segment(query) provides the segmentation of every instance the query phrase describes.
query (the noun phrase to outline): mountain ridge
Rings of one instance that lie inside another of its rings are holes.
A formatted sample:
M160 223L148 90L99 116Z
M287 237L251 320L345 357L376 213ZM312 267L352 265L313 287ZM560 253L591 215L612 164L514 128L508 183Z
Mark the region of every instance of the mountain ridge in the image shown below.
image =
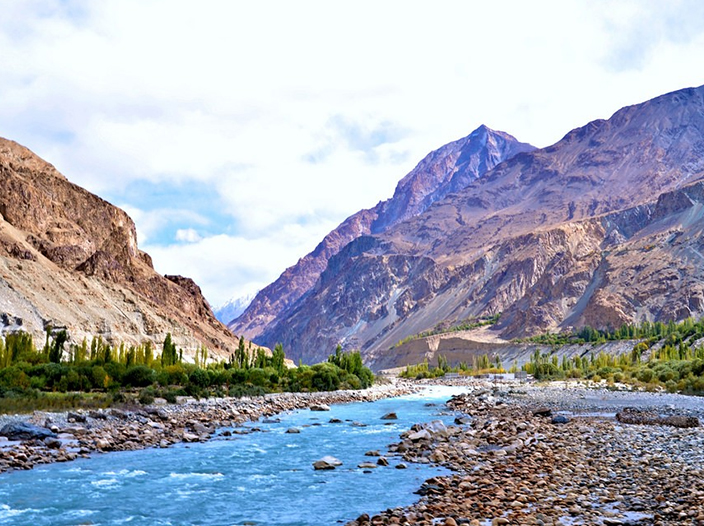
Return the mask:
M237 345L236 337L215 319L198 285L190 279L180 276L161 276L154 270L150 256L138 248L135 224L124 211L71 182L51 165L14 141L0 139L0 261L0 332L23 330L40 339L50 327L68 329L70 342L77 343L84 337L100 336L112 344L141 344L148 340L159 346L168 332L188 356L204 345L211 350L211 356L227 356Z
M623 232L607 228L595 219L620 212L636 214L639 206L655 206L660 196L700 180L704 174L704 87L676 91L617 111L611 118L593 121L571 131L553 146L516 155L493 168L485 176L387 231L355 240L332 258L314 288L260 338L261 342L281 341L296 359L313 357L339 342L348 348L359 348L368 356L387 352L397 341L443 322L503 313L498 330L508 338L563 327L565 319L596 322L603 325L638 319L660 319L673 314L663 306L671 301L665 294L659 300L663 305L640 308L628 300L627 284L622 281L605 292L615 278L601 262L607 244L625 237ZM295 342L307 342L305 350Z
M279 278L260 291L243 314L227 325L234 333L241 333L250 338L255 338L272 325L284 313L313 287L323 271L327 268L328 260L354 239L370 233L380 232L424 210L433 203L481 176L492 166L517 153L534 149L531 145L520 142L507 133L493 130L483 124L467 136L447 144L424 157L412 171L399 181L392 197L379 203L372 208L361 210L346 219L320 242L313 251L285 270Z

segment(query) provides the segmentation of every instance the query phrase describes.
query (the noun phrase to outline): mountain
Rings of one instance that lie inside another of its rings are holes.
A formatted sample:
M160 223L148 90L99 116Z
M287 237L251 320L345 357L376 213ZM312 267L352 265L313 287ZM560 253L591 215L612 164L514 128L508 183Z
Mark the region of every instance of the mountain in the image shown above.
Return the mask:
M475 181L499 163L519 153L534 150L533 146L518 141L507 133L492 130L482 125L467 136L430 153L408 174L398 184L392 198L377 204L374 208L362 210L351 216L324 238L314 251L302 258L293 266L289 268L274 282L259 292L244 313L228 325L233 332L254 339L263 334L271 332L280 319L287 317L298 300L313 288L331 258L350 242L364 235L383 232L404 220L421 213L435 202Z
M231 299L213 311L216 318L221 322L225 324L233 320L242 314L253 300L257 293L254 293Z
M151 340L159 348L167 333L172 333L173 340L187 355L205 344L213 357L224 356L237 347L236 337L215 319L198 286L190 279L180 276L162 276L153 269L151 257L138 249L135 225L125 212L69 181L51 165L15 142L0 138L0 332L23 330L34 335L35 341L41 343L48 328L67 329L71 342L78 343L85 337L101 336L110 343L138 344Z
M460 190L441 199L421 213L381 232L360 236L332 257L316 284L258 337L260 342L282 342L293 360L315 361L337 344L362 350L368 362L392 364L397 341L437 326L450 326L470 317L501 314L500 320L491 332L491 338L512 338L587 324L604 328L632 321L677 319L704 314L699 238L704 228L699 187L704 176L704 87L676 91L618 111L609 120L598 120L572 131L552 147L516 154Z

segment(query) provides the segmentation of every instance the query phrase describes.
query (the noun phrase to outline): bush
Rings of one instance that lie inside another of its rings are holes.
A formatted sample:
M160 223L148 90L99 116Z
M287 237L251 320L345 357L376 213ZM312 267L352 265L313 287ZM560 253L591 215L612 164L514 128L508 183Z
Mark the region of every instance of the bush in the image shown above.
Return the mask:
M652 381L654 374L652 369L646 368L644 368L639 371L637 376L638 380L645 383L649 383Z
M228 393L230 397L249 397L262 396L266 394L266 392L263 388L255 386L249 385L245 385L239 384L231 387Z
M18 366L12 366L0 370L0 387L10 389L17 388L24 389L30 387L30 379Z
M143 365L137 365L129 368L124 375L123 380L123 385L134 387L146 387L152 385L155 379L155 374L154 370Z
M340 384L340 380L338 372L340 371L338 367L331 363L321 363L315 365L311 368L313 371L313 375L311 380L312 388L319 391L333 391L338 389Z
M104 365L104 369L114 382L119 385L123 385L123 378L126 372L126 368L125 365L115 362L109 362Z
M108 385L109 377L106 371L102 366L96 365L91 368L91 383L93 388L100 389L105 389Z
M180 364L165 366L157 375L157 380L160 385L167 387L170 385L187 385L189 378L184 369Z
M267 374L266 371L260 368L253 368L248 371L247 381L255 386L264 387L268 386L269 382L270 375Z
M168 390L162 393L162 397L167 401L167 403L173 404L177 403L177 392L172 390Z
M210 377L207 371L199 368L192 371L189 376L189 381L191 384L200 388L207 388L210 384Z
M143 405L148 405L153 403L155 399L155 392L153 388L147 387L141 391L138 398L139 402Z

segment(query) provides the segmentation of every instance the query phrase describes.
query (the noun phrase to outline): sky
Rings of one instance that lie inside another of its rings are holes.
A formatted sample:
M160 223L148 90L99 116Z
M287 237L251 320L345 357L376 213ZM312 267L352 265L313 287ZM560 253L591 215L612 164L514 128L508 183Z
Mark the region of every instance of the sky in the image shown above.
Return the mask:
M430 151L466 135L483 123L540 147L551 145L571 130L597 118L608 118L618 109L677 89L704 84L704 3L698 0L640 1L561 0L549 1L363 1L0 0L0 136L22 143L52 164L71 180L127 211L136 222L140 247L151 254L157 272L194 277L213 307L264 287L305 254L346 217L391 196L397 182Z

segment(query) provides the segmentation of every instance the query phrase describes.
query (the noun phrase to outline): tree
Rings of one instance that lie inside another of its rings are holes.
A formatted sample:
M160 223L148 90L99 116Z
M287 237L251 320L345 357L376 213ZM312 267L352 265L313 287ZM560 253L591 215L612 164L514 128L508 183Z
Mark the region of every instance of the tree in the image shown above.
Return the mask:
M175 365L178 361L178 355L176 345L172 341L171 333L167 333L163 345L162 353L161 358L161 362L162 366L166 366Z
M283 375L286 371L285 362L285 355L283 347L281 343L277 343L274 348L272 358L272 367L276 370L279 375Z
M67 332L64 329L55 335L52 343L49 350L49 361L53 363L60 363L62 358L64 345L68 338Z
M240 338L238 347L235 353L234 365L241 369L245 369L249 367L249 358L247 352L245 348L245 341L243 335Z

